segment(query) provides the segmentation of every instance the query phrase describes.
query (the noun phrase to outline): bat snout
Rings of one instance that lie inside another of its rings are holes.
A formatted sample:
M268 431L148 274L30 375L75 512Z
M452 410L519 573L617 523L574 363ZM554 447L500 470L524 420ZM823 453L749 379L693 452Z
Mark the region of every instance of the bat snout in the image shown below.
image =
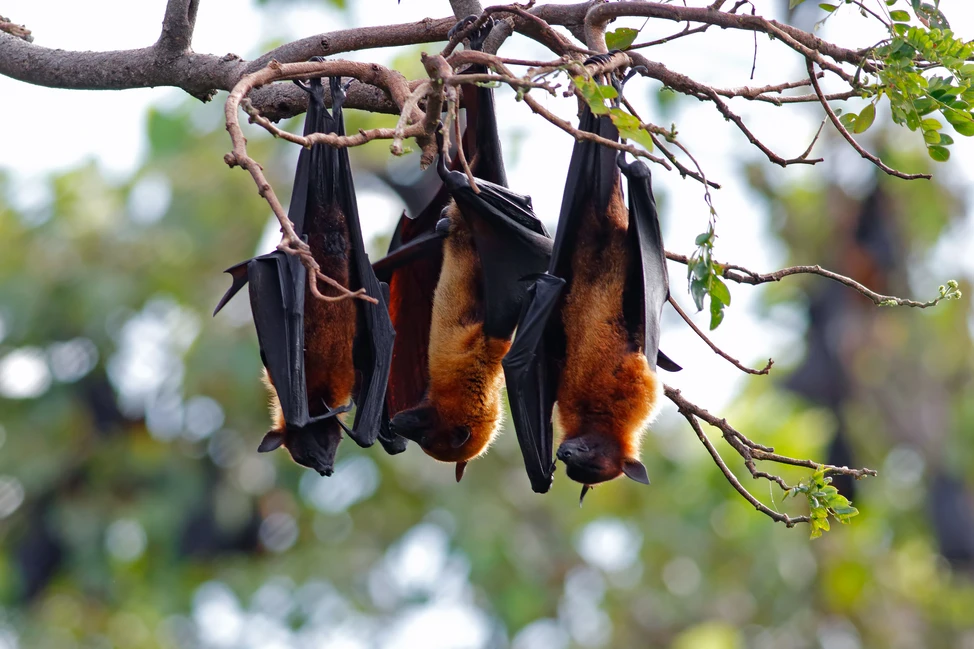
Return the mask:
M557 459L567 463L574 458L577 460L580 456L586 456L589 452L588 445L580 440L567 440L560 445L556 455Z

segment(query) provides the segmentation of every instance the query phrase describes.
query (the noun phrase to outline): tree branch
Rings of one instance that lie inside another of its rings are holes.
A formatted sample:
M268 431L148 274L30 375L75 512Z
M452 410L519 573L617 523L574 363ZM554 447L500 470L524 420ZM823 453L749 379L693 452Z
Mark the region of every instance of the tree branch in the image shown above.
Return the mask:
M199 0L169 0L165 13L161 34L155 46L156 49L171 56L177 56L190 50L199 2Z
M748 368L719 348L701 331L679 305L671 295L667 298L671 305L677 312L680 316L703 341L717 354L729 362L743 372L754 375L767 375L774 363L773 359L769 358L768 362L764 368L760 370Z
M745 461L745 465L753 479L765 479L777 484L786 492L794 489L783 478L757 469L756 461L764 461L816 470L824 469L828 474L853 476L857 480L864 477L877 475L876 471L868 468L854 469L819 463L809 460L792 458L775 453L773 448L755 443L736 430L724 419L719 418L684 398L680 391L669 386L664 386L664 393L678 408L727 480L754 508L777 522L782 522L789 528L797 524L811 522L808 515L794 517L775 511L762 503L748 491L729 468L700 426L698 419L721 431L723 438Z
M845 140L864 158L868 160L888 174L900 178L908 180L921 179L931 179L931 174L908 174L894 169L885 164L876 156L868 152L858 143L841 123L822 92L816 77L811 59L806 59L806 66L811 84L829 119Z
M713 264L721 269L720 275L725 278L738 283L754 285L780 281L785 277L801 274L810 274L822 276L842 284L857 291L878 306L905 306L924 309L938 305L946 297L939 297L933 300L923 302L881 294L874 291L848 277L823 268L818 265L811 265L787 267L771 273L760 274L738 265L715 262ZM688 256L666 251L666 258L685 265L689 263Z

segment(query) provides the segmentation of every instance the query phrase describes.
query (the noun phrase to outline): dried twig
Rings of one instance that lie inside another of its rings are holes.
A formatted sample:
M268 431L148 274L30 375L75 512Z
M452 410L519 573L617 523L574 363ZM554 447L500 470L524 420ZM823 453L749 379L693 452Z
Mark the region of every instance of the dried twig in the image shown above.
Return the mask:
M773 359L769 359L766 365L763 369L759 370L752 369L745 366L722 350L711 341L695 324L679 305L671 295L668 299L669 302L681 317L702 340L717 354L732 364L743 372L754 375L767 375L774 363Z

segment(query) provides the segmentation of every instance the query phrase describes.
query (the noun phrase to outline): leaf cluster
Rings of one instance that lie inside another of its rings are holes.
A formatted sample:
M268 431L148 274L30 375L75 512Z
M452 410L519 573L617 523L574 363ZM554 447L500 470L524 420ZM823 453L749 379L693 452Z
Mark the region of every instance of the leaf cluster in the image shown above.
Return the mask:
M796 497L800 494L804 494L807 498L809 503L811 522L811 539L817 538L830 529L829 515L841 524L848 524L852 518L859 513L847 498L839 493L836 487L831 485L832 478L827 476L824 468L819 468L809 479L807 484L802 483L790 489L786 494Z
M713 246L716 235L712 221L707 232L702 233L697 236L695 241L697 248L689 260L687 275L690 294L698 311L703 310L704 298L709 295L710 299L710 329L714 330L720 325L724 317L724 309L731 304L731 297L729 289L720 276L722 269L720 265L713 260Z

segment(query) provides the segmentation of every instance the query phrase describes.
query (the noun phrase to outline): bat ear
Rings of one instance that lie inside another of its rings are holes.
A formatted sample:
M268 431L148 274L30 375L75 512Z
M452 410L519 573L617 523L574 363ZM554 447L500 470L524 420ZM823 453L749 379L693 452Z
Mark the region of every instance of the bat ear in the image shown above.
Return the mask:
M285 435L283 431L274 431L272 430L267 433L258 447L258 452L263 453L272 451L280 447L285 442Z
M645 466L638 460L631 458L627 458L623 460L622 467L622 471L626 476L635 481L649 486L650 482Z
M456 462L456 467L455 474L457 483L460 482L464 474L465 468L468 463L467 461Z
M455 449L460 448L466 444L471 439L471 433L470 429L464 426L454 428L450 446Z

